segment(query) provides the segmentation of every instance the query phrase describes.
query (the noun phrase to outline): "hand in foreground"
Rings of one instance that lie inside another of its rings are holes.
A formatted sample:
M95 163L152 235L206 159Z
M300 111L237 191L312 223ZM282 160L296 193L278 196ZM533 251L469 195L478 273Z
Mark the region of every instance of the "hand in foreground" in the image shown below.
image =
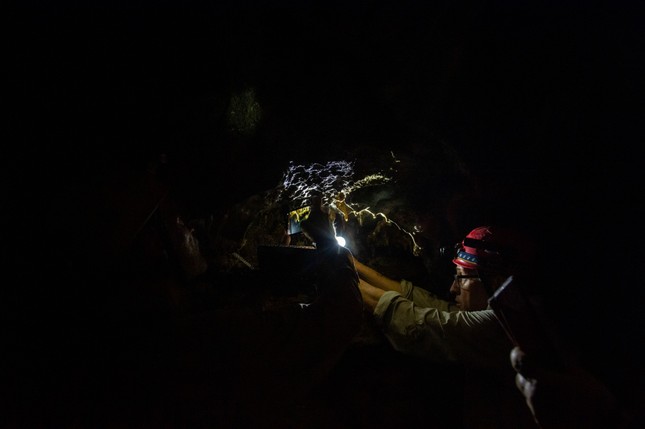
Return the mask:
M551 369L534 361L519 348L515 346L510 355L511 363L516 372L516 384L539 425L542 429L580 427L591 428L605 428L608 423L613 421L616 427L620 427L617 421L617 404L614 397L606 387L600 381L580 367L570 366L561 370Z
M314 196L312 200L311 213L307 219L301 223L304 234L315 243L317 248L326 248L337 245L334 228L330 218L328 209L323 208L321 198L318 196Z

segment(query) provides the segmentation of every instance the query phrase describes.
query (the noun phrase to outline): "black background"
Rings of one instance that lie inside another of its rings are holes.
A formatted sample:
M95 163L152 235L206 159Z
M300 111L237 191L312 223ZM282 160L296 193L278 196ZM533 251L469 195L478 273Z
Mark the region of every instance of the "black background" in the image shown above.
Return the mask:
M583 6L573 2L435 2L404 1L395 5L377 1L342 4L307 2L226 2L94 3L90 6L67 2L53 4L25 3L10 19L8 46L8 137L3 147L8 195L17 198L8 213L24 234L39 226L64 232L81 224L100 188L125 186L165 156L175 174L174 180L198 216L210 214L277 184L289 161L307 163L390 150L398 156L425 157L442 144L451 149L481 185L489 201L544 232L558 257L604 261L629 250L632 222L640 218L642 117L643 32L638 25L643 7L631 2L592 2ZM231 97L252 87L264 114L253 136L234 132L227 118Z
M26 3L7 14L9 34L5 38L7 136L2 146L3 180L10 202L3 208L9 216L5 260L19 262L8 269L5 290L21 305L33 305L43 285L64 291L65 278L52 279L38 269L40 259L65 248L65 240L75 234L93 234L96 227L82 219L97 186L107 179L136 176L165 154L177 172L177 182L197 214L216 211L276 184L289 161L307 162L342 158L351 148L360 147L414 154L420 146L443 142L456 150L496 203L515 207L543 232L554 262L553 274L565 276L568 288L558 291L570 306L588 309L590 343L597 342L603 355L630 349L639 332L643 282L635 272L643 268L638 242L642 211L641 148L642 144L643 8L635 2L423 2L419 1L383 2L142 2ZM226 115L231 94L253 87L265 115L252 138L232 133ZM38 286L26 285L25 274L37 274Z
M273 180L284 170L285 160L342 155L347 146L371 146L392 150L443 141L454 147L481 178L508 177L527 185L556 184L562 195L589 193L596 184L578 186L605 173L632 174L620 168L637 148L642 35L637 25L641 9L625 2L586 5L538 3L519 6L496 1L477 5L466 2L430 4L408 1L393 6L383 2L348 3L215 3L102 3L86 6L63 2L57 5L26 5L13 23L9 45L10 87L17 95L9 122L20 125L8 146L26 157L15 159L42 168L48 173L85 174L123 166L134 169L165 152L172 161L194 167L194 187L208 187L224 179L240 186L229 194L245 196ZM226 112L231 94L252 87L265 115L255 138L245 139L227 132ZM608 187L618 182L607 174Z
M521 205L537 199L548 216L554 208L588 218L616 204L636 178L633 155L639 146L642 33L637 25L641 10L637 5L622 2L577 4L489 2L484 4L405 2L393 6L385 2L349 3L232 3L98 3L88 6L65 2L54 5L26 4L12 22L8 51L10 99L8 157L9 177L24 171L39 191L59 178L76 186L93 176L141 168L164 152L181 170L182 186L207 211L275 185L289 160L306 162L323 158L342 158L350 147L368 147L414 153L415 147L443 142L456 150L473 172L491 188L508 189ZM265 114L254 137L231 134L226 114L231 95L252 87ZM204 197L215 187L219 198Z

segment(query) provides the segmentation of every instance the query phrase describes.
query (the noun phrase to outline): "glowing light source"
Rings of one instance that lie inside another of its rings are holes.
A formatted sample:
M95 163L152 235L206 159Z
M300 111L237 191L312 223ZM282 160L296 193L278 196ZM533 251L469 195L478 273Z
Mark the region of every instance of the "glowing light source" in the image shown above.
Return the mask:
M370 211L369 207L359 208L352 207L346 202L346 198L355 191L362 188L374 186L390 182L392 178L382 173L369 174L361 178L354 178L354 163L343 160L338 161L329 161L325 164L319 163L300 165L291 162L283 176L282 189L276 200L290 201L308 199L315 193L320 195L324 205L328 205L337 209L348 221L350 213L356 215L362 225L363 216L383 219L387 225L392 225L408 236L411 241L412 252L416 257L422 249L415 240L414 235L421 229L414 225L412 233L405 229L389 218L383 213L374 213ZM342 237L336 237L339 244L344 247L347 241ZM395 163L399 162L393 153L390 153Z

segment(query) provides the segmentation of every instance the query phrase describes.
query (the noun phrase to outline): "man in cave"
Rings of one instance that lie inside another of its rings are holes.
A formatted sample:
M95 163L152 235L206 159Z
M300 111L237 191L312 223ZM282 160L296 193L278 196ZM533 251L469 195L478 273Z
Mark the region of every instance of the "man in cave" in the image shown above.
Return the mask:
M456 271L450 290L455 297L455 303L439 299L425 289L416 287L406 280L396 281L385 276L357 260L353 261L361 278L359 286L365 304L371 312L391 345L399 352L423 358L436 364L457 364L464 382L464 423L466 427L529 428L535 427L528 409L524 405L513 386L513 375L509 373L508 352L512 346L493 312L488 305L488 299L509 275L521 272L528 267L526 256L531 253L528 240L519 240L516 233L496 227L484 226L473 229L460 244L453 260Z

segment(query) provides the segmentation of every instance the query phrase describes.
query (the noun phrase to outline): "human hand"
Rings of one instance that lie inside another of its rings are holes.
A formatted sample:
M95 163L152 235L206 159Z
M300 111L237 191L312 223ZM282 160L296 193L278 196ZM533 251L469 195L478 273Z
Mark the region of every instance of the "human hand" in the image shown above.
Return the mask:
M510 355L511 363L516 372L516 385L526 400L527 404L540 427L544 429L577 427L594 428L606 427L607 423L615 418L616 414L617 404L613 395L599 380L579 366L571 365L561 369L551 369L534 360L518 347L511 349Z
M307 219L302 222L302 229L306 236L312 240L318 248L326 248L337 245L334 228L330 217L329 210L323 207L321 198L317 196L312 197L311 213Z

